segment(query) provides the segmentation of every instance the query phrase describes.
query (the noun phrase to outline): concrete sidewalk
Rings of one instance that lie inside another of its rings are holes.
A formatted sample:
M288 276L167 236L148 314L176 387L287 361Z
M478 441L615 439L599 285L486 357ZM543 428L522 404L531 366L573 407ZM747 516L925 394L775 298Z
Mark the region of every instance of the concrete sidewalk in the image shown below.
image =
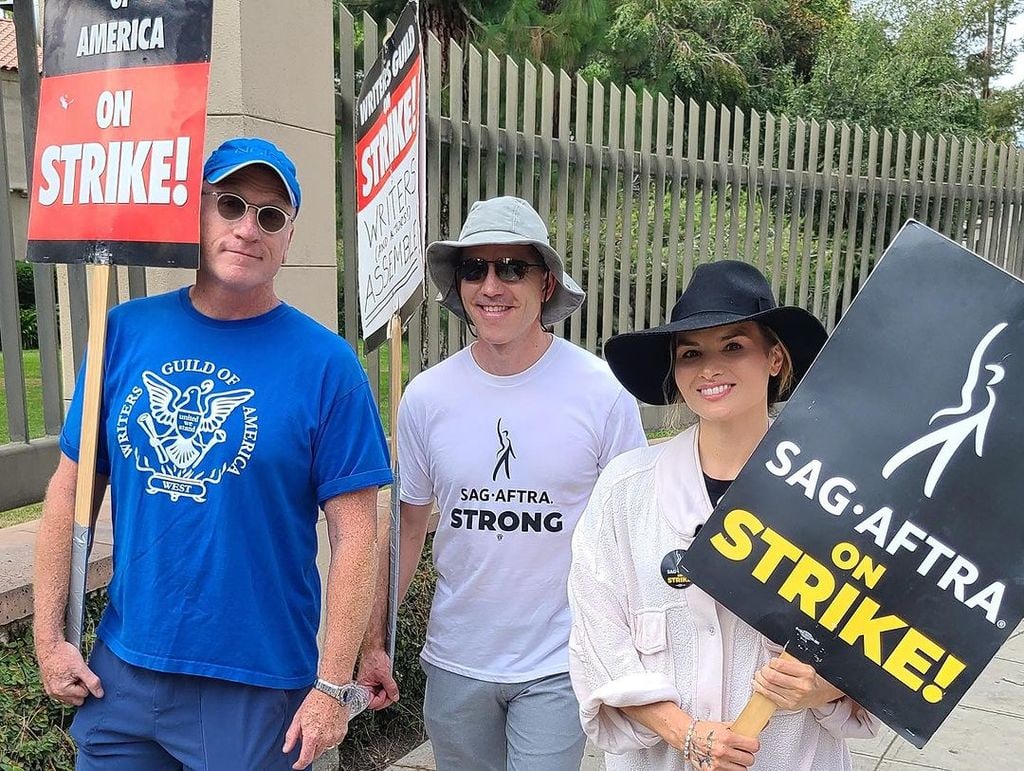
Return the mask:
M922 751L918 750L886 727L874 740L851 740L855 771L1010 771L1024 767L1024 630L1023 623L1013 634L943 725ZM436 768L429 741L392 766L386 771L432 771ZM603 753L588 745L580 771L604 771Z

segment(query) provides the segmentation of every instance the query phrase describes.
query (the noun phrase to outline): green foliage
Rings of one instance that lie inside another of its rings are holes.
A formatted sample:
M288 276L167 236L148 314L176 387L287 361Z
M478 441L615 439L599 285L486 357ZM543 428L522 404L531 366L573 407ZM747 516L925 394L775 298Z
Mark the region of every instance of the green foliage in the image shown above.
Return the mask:
M16 268L17 290L19 304L21 308L35 308L35 301L33 277L33 270L30 263L23 261L16 261Z
M45 434L40 354L38 350L24 350L22 354L22 361L25 383L29 435L30 439L41 437ZM0 446L10 441L9 428L7 422L7 390L0 388ZM5 357L0 351L0 382L4 380L5 370Z
M18 261L15 263L16 269L16 283L19 309L21 336L21 343L23 348L38 348L37 316L35 302L32 267L28 262ZM2 350L2 341L0 341L0 350Z
M0 639L0 770L5 771L55 771L74 768L75 745L67 733L75 711L50 699L43 691L34 655L30 620L24 620L7 628ZM89 650L95 638L95 626L106 603L106 593L101 591L91 595L87 601L85 647Z
M982 101L981 106L984 116L987 137L995 141L1013 142L1015 137L1024 134L1024 86L1020 85L1014 88L1003 90L996 90L989 99Z
M419 662L419 654L424 642L427 623L437 576L432 564L431 549L433 537L429 535L419 567L400 610L394 671L400 691L400 702L380 712L364 713L351 723L348 736L339 749L341 771L382 767L395 760L424 738L422 707L426 679Z
M34 307L28 308L22 307L19 312L22 347L26 349L34 349L38 348L38 327L37 312Z
M1021 40L1010 37L1009 26L1024 10L1024 0L924 0L904 0L911 8L932 7L943 13L953 13L961 15L964 20L959 56L965 63L965 68L969 76L976 81L981 99L989 99L990 82L1011 70L1014 60L1024 47Z
M0 634L0 771L65 771L74 768L75 747L68 733L74 711L48 698L42 689L34 656L30 620L15 623ZM431 561L430 537L423 558L400 613L395 671L401 694L399 703L382 712L361 715L351 724L349 734L340 749L341 769L352 771L385 766L423 739L422 708L425 679L418 658L424 639L436 577ZM90 648L95 638L95 626L106 603L106 593L101 591L90 596L87 605L86 648Z
M1011 141L1024 126L1024 98L1018 89L1001 90L992 86L994 79L1008 71L1023 42L1010 36L1010 23L1024 11L1023 0L756 0L421 0L423 23L444 41L453 39L584 76L701 102L873 126ZM405 0L349 0L349 9L368 12L375 18L397 17Z
M812 69L810 80L796 89L790 101L791 112L809 117L856 122L867 126L901 128L910 131L978 135L984 131L984 116L972 83L957 55L966 22L965 16L951 9L921 8L913 11L899 24L875 11L866 10L830 32Z
M909 131L951 134L1011 141L1024 124L1024 100L1019 87L1002 91L991 86L993 79L1007 72L1021 49L1021 41L1008 36L1008 24L1024 10L1023 0L878 0L860 7L857 12L828 32L807 80L793 91L786 107L790 112L820 119L846 120L867 126L899 128Z
M518 59L526 58L572 72L578 71L596 53L608 30L611 3L607 0L499 0L493 3L482 0L420 0L422 22L442 40L453 39L491 49L498 55L508 54ZM380 23L387 18L396 19L404 7L406 0L350 0L344 4L354 13L367 12Z
M479 42L501 54L509 54L515 57L528 57L537 62L542 62L552 68L562 68L575 73L597 52L607 32L610 19L609 3L604 0L511 0L501 16L494 12L500 4L488 4L490 19Z
M810 69L821 36L845 13L845 5L834 0L667 0L628 0L617 5L607 41L604 70L611 79L640 88L716 104L771 109L781 103L797 78Z

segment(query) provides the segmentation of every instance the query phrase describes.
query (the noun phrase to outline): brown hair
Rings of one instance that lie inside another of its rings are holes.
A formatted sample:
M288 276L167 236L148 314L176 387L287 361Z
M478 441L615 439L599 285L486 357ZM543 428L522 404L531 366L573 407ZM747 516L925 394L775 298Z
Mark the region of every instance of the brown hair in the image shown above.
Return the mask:
M758 323L759 327L764 335L769 349L774 345L778 346L782 354L782 361L779 374L771 377L768 386L768 405L787 399L794 384L794 373L792 359L789 350L773 330L765 325Z

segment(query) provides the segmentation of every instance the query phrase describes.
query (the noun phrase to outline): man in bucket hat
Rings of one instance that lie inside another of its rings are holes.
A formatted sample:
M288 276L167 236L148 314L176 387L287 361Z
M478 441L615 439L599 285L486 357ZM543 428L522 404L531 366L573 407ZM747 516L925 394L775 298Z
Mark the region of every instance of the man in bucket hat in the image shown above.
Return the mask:
M441 514L432 549L439 576L421 660L428 678L423 714L439 768L445 771L577 771L585 742L567 672L569 618L566 591L572 532L601 469L618 453L646 444L636 402L615 380L602 360L545 330L577 310L585 297L549 244L545 223L526 201L508 196L475 203L456 242L435 242L427 248L428 269L444 306L468 324L477 341L414 379L403 397L398 418L402 527L400 591L404 596L420 556L435 501ZM374 616L366 638L358 680L376 687L371 706L381 709L399 696L383 649L385 593L380 581Z
M235 138L217 148L205 163L200 220L201 259L194 286L120 305L110 313L96 481L102 492L109 479L114 527L114 570L96 642L87 666L77 648L64 641L63 628L82 414L82 375L60 439L62 457L47 494L36 547L34 641L44 686L56 700L79 707L71 730L79 749L77 769L302 769L345 735L355 657L370 608L376 565L376 492L391 479L386 445L365 374L346 341L276 297L273 280L286 257L302 198L294 164L279 148L259 138ZM322 589L316 565L318 508L324 509L331 547L323 653L316 651Z

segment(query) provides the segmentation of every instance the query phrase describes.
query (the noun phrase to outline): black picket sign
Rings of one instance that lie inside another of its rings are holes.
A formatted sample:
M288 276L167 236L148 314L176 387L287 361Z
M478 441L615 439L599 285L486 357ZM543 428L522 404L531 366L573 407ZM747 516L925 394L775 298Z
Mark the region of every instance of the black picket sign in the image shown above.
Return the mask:
M684 558L683 569L694 582L751 625L805 662L919 748L930 738L1024 616L1024 533L1019 514L1024 494L1021 448L1024 437L1024 283L919 223L909 222L892 242L813 365Z

